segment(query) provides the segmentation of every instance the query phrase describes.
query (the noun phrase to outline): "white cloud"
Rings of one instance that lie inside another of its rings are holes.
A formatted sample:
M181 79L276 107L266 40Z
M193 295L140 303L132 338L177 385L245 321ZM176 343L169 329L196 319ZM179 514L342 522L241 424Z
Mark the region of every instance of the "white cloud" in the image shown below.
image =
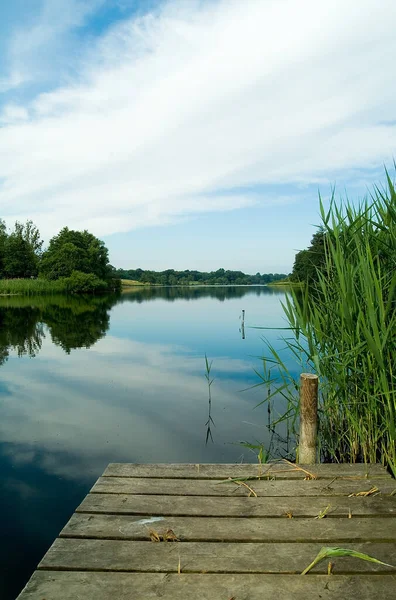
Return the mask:
M5 57L6 75L0 78L0 92L12 90L28 83L37 85L42 79L47 80L51 76L59 77L60 71L70 64L70 59L68 55L72 55L76 40L73 36L73 31L84 23L86 17L102 4L104 0L33 0L35 7L31 14L25 15L25 11L21 11L21 24L13 31L9 41L7 53Z
M0 116L0 125L7 125L16 123L20 121L26 121L28 118L28 112L24 107L16 105L10 104L4 107L1 115Z
M15 70L6 76L0 77L0 93L4 93L17 87L24 82L24 77Z
M47 237L64 225L88 229L100 236L153 224L160 224L197 212L235 209L258 201L255 195L231 193L233 188L268 183L303 183L347 169L377 166L393 156L396 144L395 107L396 84L391 77L396 49L394 30L396 6L391 0L383 1L380 11L375 0L354 1L274 0L225 0L214 2L171 2L155 13L116 25L75 65L76 77L70 84L35 98L27 107L30 120L6 125L0 131L0 211L8 220L33 218ZM70 27L71 11L62 15Z

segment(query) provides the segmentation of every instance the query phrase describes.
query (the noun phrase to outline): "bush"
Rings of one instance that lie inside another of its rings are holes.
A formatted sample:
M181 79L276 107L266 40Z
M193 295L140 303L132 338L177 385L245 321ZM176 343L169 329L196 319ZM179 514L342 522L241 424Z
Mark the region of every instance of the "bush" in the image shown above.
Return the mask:
M100 279L95 275L91 273L84 273L80 271L73 271L70 277L62 279L65 286L66 291L69 293L91 293L105 291L108 289L108 283L105 281Z
M107 281L107 288L109 292L116 292L116 293L120 292L122 288L122 284L121 279L117 278L111 278L111 279Z

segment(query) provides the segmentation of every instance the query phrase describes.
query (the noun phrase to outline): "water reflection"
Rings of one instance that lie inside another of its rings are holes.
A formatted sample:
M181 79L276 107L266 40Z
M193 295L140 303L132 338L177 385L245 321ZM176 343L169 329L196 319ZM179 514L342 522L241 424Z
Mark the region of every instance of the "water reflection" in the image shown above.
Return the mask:
M14 349L19 357L26 355L33 358L41 348L44 333L42 323L40 323L40 313L39 309L32 307L19 307L17 308L0 308L0 365L4 363L8 358L10 349Z
M170 302L178 300L186 301L210 298L222 301L248 296L283 296L285 291L275 288L260 286L239 286L221 287L217 286L175 287L143 287L130 288L120 295L88 297L58 296L32 297L8 297L0 298L0 366L7 360L10 350L15 350L20 358L25 355L34 358L40 350L45 333L44 324L48 327L52 342L61 347L68 355L72 349L89 348L106 335L110 324L110 309L116 304L162 300ZM242 325L244 331L244 321Z
M109 462L232 462L238 460L255 460L254 455L234 443L241 440L264 439L266 430L266 413L252 409L264 396L258 388L243 394L239 391L257 382L253 357L262 354L261 332L253 329L243 342L239 331L241 308L246 310L247 324L282 323L278 291L267 288L216 288L160 288L131 290L120 297L70 298L0 298L0 470L1 474L0 517L4 542L0 547L0 598L12 600L91 485ZM208 392L205 376L205 352L212 363L212 415L215 422L214 443L205 444Z
M42 468L41 459L37 450L35 457L30 446L1 443L0 448L1 482L0 486L1 532L0 559L0 599L5 600L14 600L44 554L73 511L73 506L77 506L83 497L89 490L90 482L74 481L72 487L69 480L60 477ZM58 461L70 461L70 457L58 455Z
M47 306L42 315L42 320L48 327L53 343L58 345L69 354L72 349L81 348L89 348L105 335L109 328L110 320L109 308L115 303L113 298L101 298L90 302L71 303L66 306L60 306L58 303Z
M117 301L117 297L113 296L108 297L80 298L61 296L52 296L43 298L38 297L32 298L20 297L0 299L0 366L8 359L10 350L16 350L18 357L27 356L33 359L40 350L45 336L45 326L47 326L53 343L60 346L68 355L72 349L85 347L89 348L105 335L109 327L110 319L109 310Z
M284 291L276 287L258 286L230 286L226 287L220 286L202 286L180 287L160 287L140 286L124 291L121 296L120 302L139 302L151 301L160 299L170 301L181 300L185 301L194 300L198 300L204 298L211 298L219 300L221 302L232 299L241 298L245 296L265 296L284 295Z

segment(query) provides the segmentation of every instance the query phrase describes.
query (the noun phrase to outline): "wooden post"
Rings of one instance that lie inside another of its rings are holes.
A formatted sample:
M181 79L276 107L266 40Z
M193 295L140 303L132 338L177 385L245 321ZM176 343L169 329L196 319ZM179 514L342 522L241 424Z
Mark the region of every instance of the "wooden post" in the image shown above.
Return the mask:
M298 462L301 464L314 464L316 461L317 447L316 449L317 435L317 418L318 396L318 376L313 374L303 373L300 377L300 432Z

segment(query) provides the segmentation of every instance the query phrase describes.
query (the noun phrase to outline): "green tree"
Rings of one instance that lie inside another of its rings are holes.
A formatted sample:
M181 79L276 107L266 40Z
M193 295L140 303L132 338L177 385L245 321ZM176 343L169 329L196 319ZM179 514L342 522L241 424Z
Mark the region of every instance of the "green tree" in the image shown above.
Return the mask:
M8 236L6 231L4 222L0 222L0 244L1 266L3 276L10 278L25 278L37 275L42 246L42 242L38 228L30 220L23 224L17 221L12 232Z
M290 278L293 281L309 282L307 284L312 284L318 280L318 270L322 270L324 268L326 261L326 251L325 246L326 240L324 230L320 229L312 236L311 243L308 249L302 250L296 254L292 274Z
M4 221L0 218L0 277L3 277L4 269L4 265L5 245L7 237L6 225Z
M28 244L37 258L37 260L41 257L42 251L43 241L41 237L40 233L38 229L31 220L28 220L25 225L18 222L15 223L15 231L19 233Z
M36 276L38 265L35 254L29 244L24 238L20 230L16 230L5 238L4 247L3 272L5 277L10 278L24 278Z
M107 279L112 274L108 260L108 251L104 243L86 230L82 232L69 229L66 227L61 230L59 234L53 237L50 241L48 249L43 254L40 269L40 274L48 279L57 279L65 277L70 277L74 271L95 275L100 279Z
M244 285L268 283L268 282L281 280L286 278L288 274L263 274L249 275L245 274L240 271L226 271L222 268L216 271L208 272L201 272L193 270L177 271L170 269L161 272L151 271L147 271L140 269L132 270L116 269L114 275L122 279L126 279L138 281L145 283L176 286L177 285L206 284L211 285L216 284L227 285L240 284Z

